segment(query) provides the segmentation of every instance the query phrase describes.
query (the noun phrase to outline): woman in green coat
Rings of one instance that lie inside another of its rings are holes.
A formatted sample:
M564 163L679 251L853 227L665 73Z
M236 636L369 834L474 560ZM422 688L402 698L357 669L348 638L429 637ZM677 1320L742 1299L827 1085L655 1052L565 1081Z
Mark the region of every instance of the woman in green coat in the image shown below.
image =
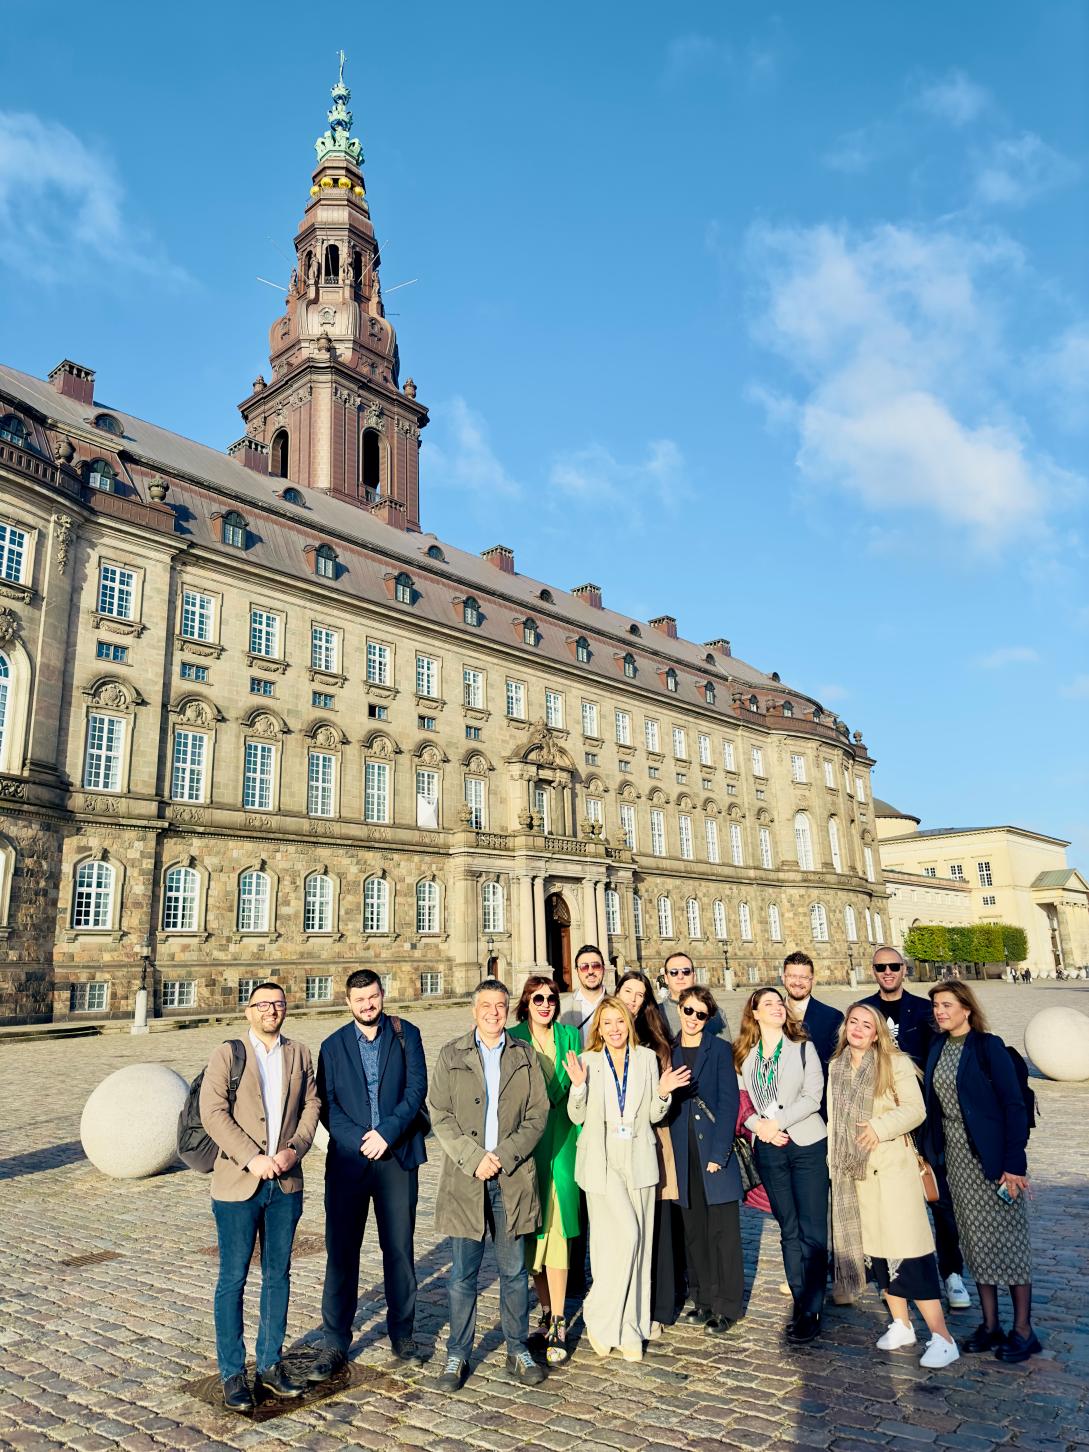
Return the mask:
M577 1028L556 1022L559 1006L558 988L552 978L532 974L526 981L516 1008L517 1025L510 1030L511 1035L535 1047L548 1090L550 1107L547 1127L534 1152L543 1223L536 1237L527 1237L527 1261L541 1305L540 1333L547 1338L547 1361L555 1364L566 1359L566 1324L564 1313L569 1265L569 1241L579 1233L579 1192L573 1176L578 1129L567 1114L567 1098L571 1086L565 1063L568 1051L581 1052L581 1035Z

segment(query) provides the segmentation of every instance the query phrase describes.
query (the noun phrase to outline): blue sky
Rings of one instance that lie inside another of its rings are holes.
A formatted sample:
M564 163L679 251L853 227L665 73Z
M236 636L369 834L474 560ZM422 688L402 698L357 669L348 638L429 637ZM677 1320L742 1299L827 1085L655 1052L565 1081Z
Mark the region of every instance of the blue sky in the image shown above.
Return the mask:
M862 732L877 758L876 790L933 826L1013 822L1074 840L1070 860L1089 870L1089 627L1085 482L1089 419L1087 9L1082 3L758 4L619 5L345 7L213 6L196 2L182 10L64 4L23 8L0 66L0 356L42 377L64 355L96 368L100 398L222 448L242 432L235 406L266 361L277 296L257 276L285 283L341 44L404 367L433 411L423 450L425 527L471 550L509 543L521 569L561 586L598 581L609 604L640 617L672 612L689 638L730 637L737 654L818 696Z

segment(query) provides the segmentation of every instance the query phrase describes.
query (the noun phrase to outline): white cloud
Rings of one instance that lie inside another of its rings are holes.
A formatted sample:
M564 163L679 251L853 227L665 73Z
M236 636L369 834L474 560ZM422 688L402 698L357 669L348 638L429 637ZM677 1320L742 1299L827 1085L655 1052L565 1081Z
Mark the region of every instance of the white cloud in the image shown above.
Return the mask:
M667 45L661 81L667 88L684 84L694 77L730 76L757 91L775 80L778 68L778 53L771 44L754 39L738 50L729 42L707 34L691 32L676 37Z
M1037 663L1039 659L1038 651L1029 646L1008 646L997 648L976 660L976 665L982 668L991 670L1000 669L1013 665Z
M548 473L551 492L591 504L623 505L631 517L637 517L644 501L673 509L690 495L685 462L679 446L670 438L649 441L644 458L631 462L620 461L603 445L596 443L556 456Z
M508 498L517 498L523 494L522 487L507 471L492 448L486 423L482 416L471 408L461 395L435 406L432 415L432 432L427 441L426 464L429 487L450 488L459 490L468 498L483 501L496 494Z
M130 214L124 187L109 156L92 148L64 126L30 113L0 112L0 258L14 271L46 281L74 281L93 269L99 275L104 264L174 283L189 281L184 270L171 263L159 245Z
M943 77L922 84L913 98L914 104L931 116L957 127L965 126L978 118L988 106L990 100L988 92L959 70L953 70Z
M1073 325L1030 359L1030 376L1062 423L1070 429L1080 428L1089 421L1089 323L1082 322Z
M1079 174L1078 166L1046 143L1036 133L1026 132L1019 136L1003 138L995 141L988 152L977 158L974 186L976 199L986 205L999 206L1022 206L1042 195L1073 182Z
M863 127L844 134L834 146L825 153L821 159L824 166L831 170L850 175L860 175L866 172L877 158L879 147L877 134L873 128Z
M1068 699L1089 700L1089 674L1078 674L1067 685L1061 688L1060 695Z

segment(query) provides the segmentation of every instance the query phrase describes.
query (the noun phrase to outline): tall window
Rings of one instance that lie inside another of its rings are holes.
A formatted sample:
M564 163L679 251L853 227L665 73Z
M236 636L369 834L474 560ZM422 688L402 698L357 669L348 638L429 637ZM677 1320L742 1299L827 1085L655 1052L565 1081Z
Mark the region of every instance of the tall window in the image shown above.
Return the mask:
M416 886L416 931L418 935L432 935L439 933L439 887L434 881L420 880Z
M416 770L416 792L417 826L422 828L437 829L439 825L439 776L437 771L423 768Z
M336 673L338 669L338 639L337 632L330 628L313 624L311 632L311 669Z
M877 942L882 944L884 937L882 918L880 912L874 912L874 926Z
M665 818L664 811L658 808L652 808L650 814L651 842L651 854L660 856L665 855Z
M4 760L4 749L5 731L8 706L9 683L11 678L10 664L6 655L0 652L0 760Z
M579 663L588 663L590 659L590 649L588 641L583 637L579 637L576 643L576 658Z
M811 825L808 815L802 811L795 815L794 822L794 830L798 865L802 870L813 871L813 850Z
M687 898L686 903L686 914L688 934L690 939L698 939L702 937L701 915L698 901L694 898Z
M669 668L665 674L665 682L667 690L672 693L677 693L678 689L678 677L676 672L673 668Z
M247 740L245 748L243 792L243 808L270 810L272 806L273 786L274 747L268 743Z
M864 868L866 879L871 882L875 881L874 858L872 848L867 845L863 847Z
M619 815L621 827L627 849L631 851L637 850L636 827L636 815L634 805L623 801L619 807Z
M632 654L626 653L623 658L623 672L626 677L631 678L635 678L637 671L635 658Z
M766 870L772 869L773 864L771 832L769 828L761 825L758 829L758 838L761 867Z
M260 608L252 608L250 614L250 653L268 658L278 658L280 653L280 620L278 615Z
M723 754L724 768L731 772L736 771L736 762L734 744L728 741L723 741Z
M831 817L828 823L829 843L833 868L837 873L842 871L842 862L838 824L836 817Z
M403 572L397 575L395 581L395 600L399 603L409 605L413 604L414 596L413 584L410 576Z
M800 754L791 754L790 758L791 768L791 778L794 783L805 783L807 780L805 762L804 756Z
M322 544L316 549L314 557L314 567L316 575L324 578L336 580L337 575L337 556L335 550L327 544Z
M563 729L564 725L564 699L562 694L556 691L546 689L545 696L545 717L546 723L550 728Z
M823 904L813 903L810 909L810 914L812 937L815 942L827 942L829 939L827 913Z
M378 497L381 489L382 455L382 438L377 429L367 428L362 433L360 456L360 481L363 486L365 497L373 500ZM443 558L440 551L438 558Z
M744 866L743 838L741 824L732 821L729 826L729 831L731 859L734 866Z
M485 781L480 778L466 776L464 783L464 791L465 801L469 809L469 826L476 830L484 830L486 823L486 810Z
M865 910L865 917L867 941L870 943L874 943L873 919L871 911L868 906Z
M660 752L660 726L658 720L651 718L646 718L644 724L646 750L656 753Z
M196 591L185 589L183 593L181 621L181 634L187 638L200 641L210 641L213 637L214 605L213 597Z
M243 932L267 932L269 928L270 896L270 877L262 870L248 870L242 874L239 880L238 899L238 931Z
M180 866L169 869L165 875L162 918L163 931L191 932L196 929L199 898L199 875L194 869Z
M672 730L673 753L675 758L680 759L687 759L688 755L686 730L682 727L674 726Z
M472 597L467 597L463 603L463 620L466 625L479 626L481 621L481 613L478 601Z
M993 878L991 865L990 861L979 861L977 864L978 880L981 887L989 887L993 886Z
M743 941L752 941L753 937L751 913L749 903L741 902L738 907L739 929L740 936Z
M379 877L371 877L364 882L364 909L363 932L368 933L386 933L390 932L389 921L389 882Z
M0 575L4 580L22 584L26 560L28 533L7 524L0 523Z
M596 702L582 701L582 724L583 736L598 738L598 708Z
M134 619L135 589L135 572L114 565L102 564L99 570L98 612L124 620Z
M318 817L332 817L335 813L335 781L336 757L332 753L312 751L309 753L308 774L308 815Z
M171 789L172 799L177 801L200 802L204 801L204 785L207 737L204 733L182 730L176 730L174 738Z
M438 663L437 659L424 655L417 654L416 659L416 694L437 700L439 692L438 688L439 676Z
M615 725L616 741L618 745L632 746L631 716L628 711L615 709Z
M681 857L691 861L694 855L691 816L681 813L678 817L678 826L680 850Z
M270 474L274 477L289 478L289 437L286 430L281 429L274 434L271 443Z
M526 688L524 682L509 680L506 681L506 713L509 718L521 720L525 719L526 711Z
M333 881L328 875L315 873L306 877L304 884L304 907L303 928L306 933L327 933L332 931L333 915Z
M585 802L586 810L588 819L596 824L602 824L604 820L603 802L601 798L597 797L586 797Z
M845 932L847 941L853 943L858 941L857 919L854 907L850 905L846 905L844 910L845 926Z
M240 549L245 549L247 541L247 527L244 519L236 512L231 511L224 516L222 524L222 542L226 545Z
M834 765L831 761L825 760L823 764L824 778L826 787L835 790L835 772Z
M77 868L75 876L72 917L72 927L79 929L106 929L112 927L115 871L110 864L100 861L84 862Z
M535 621L531 619L527 619L523 621L523 643L532 647L536 647L540 641L540 636Z
M705 820L705 828L707 859L709 863L719 863L720 859L719 841L716 820L708 816Z
M950 864L950 876L952 880L962 882L965 880L963 864Z
M542 785L535 785L533 791L533 811L540 820L541 828L546 835L551 833L551 795L549 789ZM587 808L589 814L590 808L588 801Z
M673 918L671 901L668 896L660 895L657 901L658 928L659 936L663 938L673 938Z
M714 683L708 681L703 688L705 702L710 705L714 705L716 700L716 689Z
M504 931L504 896L502 886L495 882L487 882L482 885L481 894L482 916L482 932L487 933L500 933Z
M88 717L87 740L83 784L86 789L115 792L120 790L125 724L123 718L94 714Z
M713 931L716 938L721 941L726 939L728 935L727 914L725 903L720 899L715 899L712 904Z
M710 766L712 763L711 738L707 735L702 733L698 735L698 758L701 765Z
M389 766L387 762L368 760L365 765L364 820L369 823L385 823L389 821Z
M606 929L607 934L614 936L618 935L622 932L621 921L620 894L613 888L605 888L605 907Z
M469 668L463 668L463 702L466 707L474 709L484 709L484 679L483 672Z
M385 686L390 685L390 665L391 655L390 646L368 640L366 648L366 678L369 683Z
M764 776L764 764L762 748L758 747L751 747L752 766L753 774L760 777Z
M770 904L768 910L769 930L769 934L772 941L777 942L782 941L782 930L780 908L775 904Z
M865 804L867 799L864 779L861 776L855 775L855 793L857 801L861 804Z
M637 939L645 938L645 918L642 898L639 894L635 894L632 901L634 934Z

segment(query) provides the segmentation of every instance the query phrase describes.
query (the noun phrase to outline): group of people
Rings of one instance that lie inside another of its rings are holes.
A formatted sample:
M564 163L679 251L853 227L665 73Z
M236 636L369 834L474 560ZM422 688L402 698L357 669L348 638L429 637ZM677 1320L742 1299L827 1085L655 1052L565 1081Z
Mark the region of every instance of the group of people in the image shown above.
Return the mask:
M904 958L888 947L873 956L877 992L844 1014L813 997L814 965L804 952L786 958L781 984L749 993L736 1037L685 953L669 955L660 1000L642 971L624 972L609 993L602 951L588 944L576 954L574 992L562 994L551 976L530 975L513 1008L506 984L486 976L472 994L472 1027L442 1048L429 1081L419 1029L385 1011L381 979L368 969L350 974L345 989L351 1020L323 1042L315 1074L307 1048L283 1035L287 997L275 982L257 985L246 1009L245 1069L235 1082L230 1042L214 1052L199 1092L202 1124L219 1149L210 1184L221 1259L214 1300L217 1356L226 1407L247 1412L260 1392L290 1399L344 1369L358 1309L361 1241L372 1204L383 1260L388 1335L396 1358L418 1360L414 1242L419 1170L430 1131L442 1154L434 1229L450 1239L449 1334L438 1388L457 1392L469 1374L485 1241L493 1240L508 1374L534 1386L568 1356L567 1300L581 1296L585 1336L595 1355L636 1361L677 1320L721 1337L743 1316L745 1291L740 1208L762 1194L779 1227L790 1312L785 1338L802 1345L820 1336L831 1267L833 1298L849 1305L872 1279L885 1299L891 1321L876 1346L889 1352L917 1343L908 1303L914 1301L929 1333L920 1364L941 1368L967 1350L1018 1363L1042 1349L1032 1326L1026 1149L1029 1122L1021 1084L1002 1040L989 1033L973 991L959 980L935 984L927 1000L904 990ZM329 1131L325 1188L327 1258L320 1346L302 1381L283 1365L292 1242L302 1203L301 1166L320 1120ZM255 1388L244 1374L243 1297L249 1261L260 1237L262 1290ZM965 1259L977 1285L983 1320L959 1350L942 1312L971 1304L961 1276ZM999 1286L1009 1287L1014 1325L999 1325ZM540 1317L531 1333L531 1283Z

